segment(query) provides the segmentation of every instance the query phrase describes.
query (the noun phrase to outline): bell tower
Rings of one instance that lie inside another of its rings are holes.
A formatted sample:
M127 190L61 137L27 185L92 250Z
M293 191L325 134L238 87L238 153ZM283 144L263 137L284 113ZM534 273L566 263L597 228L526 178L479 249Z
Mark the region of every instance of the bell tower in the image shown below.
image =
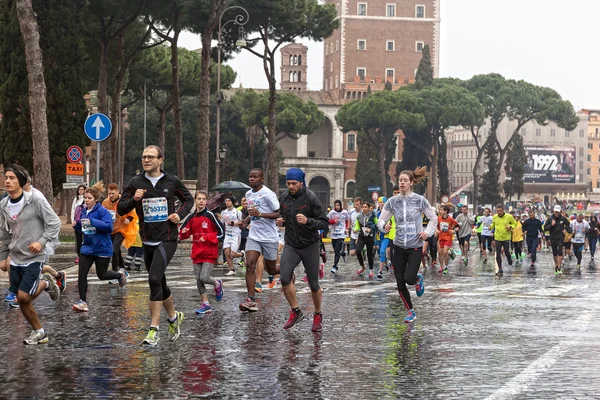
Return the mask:
M307 79L306 75L307 67L307 46L297 43L291 43L281 48L281 78L280 80L281 90L290 90L307 91Z

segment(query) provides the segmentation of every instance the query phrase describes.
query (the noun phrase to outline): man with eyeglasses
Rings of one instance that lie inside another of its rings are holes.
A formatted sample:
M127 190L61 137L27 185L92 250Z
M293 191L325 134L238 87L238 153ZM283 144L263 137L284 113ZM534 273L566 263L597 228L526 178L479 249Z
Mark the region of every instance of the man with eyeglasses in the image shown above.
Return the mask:
M140 236L144 245L144 257L149 280L150 294L151 325L148 334L142 343L154 346L159 343L159 327L161 308L164 307L168 315L169 335L171 340L176 340L180 334L180 326L184 318L184 313L175 310L172 294L166 282L165 271L177 248L178 232L178 223L190 213L194 201L193 197L180 180L175 176L164 172L161 168L163 161L163 153L161 148L154 145L145 147L141 160L145 173L137 175L130 179L117 206L117 214L124 215L135 209L139 218ZM179 208L175 209L175 198L179 199Z

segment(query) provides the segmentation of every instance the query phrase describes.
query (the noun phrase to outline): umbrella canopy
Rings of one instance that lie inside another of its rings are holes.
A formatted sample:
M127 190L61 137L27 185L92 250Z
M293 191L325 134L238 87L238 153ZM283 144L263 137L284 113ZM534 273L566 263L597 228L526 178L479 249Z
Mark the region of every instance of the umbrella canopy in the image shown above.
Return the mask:
M211 191L222 191L243 190L247 190L251 189L249 186L244 183L237 181L233 181L229 180L231 181L225 181L220 183L212 188Z

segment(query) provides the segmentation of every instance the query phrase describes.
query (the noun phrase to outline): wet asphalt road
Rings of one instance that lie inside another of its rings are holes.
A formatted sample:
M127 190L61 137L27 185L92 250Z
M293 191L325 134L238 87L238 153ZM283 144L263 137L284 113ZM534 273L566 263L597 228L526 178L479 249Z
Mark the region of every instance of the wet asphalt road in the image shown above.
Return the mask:
M402 323L405 312L397 293L393 276L386 274L383 283L355 276L356 259L340 264L340 275L333 277L327 272L324 281L324 330L322 334L311 333L312 309L307 284L298 282L300 304L308 318L289 331L282 330L289 308L278 286L259 295L261 311L250 314L239 312L238 305L246 295L241 277L224 277L225 297L219 304L209 292L214 312L197 319L193 312L200 303L191 264L171 265L167 273L177 308L186 314L181 337L175 342L168 342L166 322L161 325L162 340L155 349L140 346L149 325L147 302L149 291L144 273L133 273L129 284L123 291L91 277L88 302L91 312L77 315L70 308L77 299L75 268L67 270L70 278L66 293L54 304L44 293L35 304L51 342L46 345L25 347L22 342L31 330L18 310L3 305L0 367L5 373L0 385L1 399L86 399L103 398L148 399L213 398L337 399L455 398L460 399L508 398L525 399L600 398L600 344L600 277L586 252L581 272L572 261L563 275L555 278L549 253L542 253L537 267L505 267L504 277L495 277L493 264L483 265L474 251L467 267L454 260L447 276L430 267L424 271L426 288L423 298L413 298L418 317L413 324Z

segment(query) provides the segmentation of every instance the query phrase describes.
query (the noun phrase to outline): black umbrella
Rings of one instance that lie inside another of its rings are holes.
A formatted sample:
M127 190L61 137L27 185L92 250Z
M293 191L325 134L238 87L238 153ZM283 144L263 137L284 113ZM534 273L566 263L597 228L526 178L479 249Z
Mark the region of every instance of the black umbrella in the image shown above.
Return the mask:
M230 181L225 181L220 183L212 188L211 191L219 191L223 192L225 191L242 190L246 190L251 189L249 186L241 182L237 181L233 181L229 180Z

